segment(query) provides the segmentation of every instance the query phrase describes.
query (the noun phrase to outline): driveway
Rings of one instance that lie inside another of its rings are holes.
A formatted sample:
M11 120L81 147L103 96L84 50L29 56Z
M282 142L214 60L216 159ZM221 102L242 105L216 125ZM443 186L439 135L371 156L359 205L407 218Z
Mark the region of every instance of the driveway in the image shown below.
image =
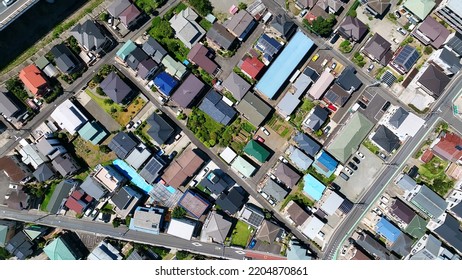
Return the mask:
M7 175L2 171L0 171L0 200L2 205L4 202L5 195L8 193L9 189L9 185L10 181Z

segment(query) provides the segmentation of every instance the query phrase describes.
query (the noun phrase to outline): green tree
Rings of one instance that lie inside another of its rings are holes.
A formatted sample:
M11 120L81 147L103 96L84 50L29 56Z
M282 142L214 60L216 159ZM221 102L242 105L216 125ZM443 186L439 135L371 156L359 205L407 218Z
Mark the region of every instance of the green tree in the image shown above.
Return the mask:
M431 46L426 46L424 49L424 54L429 55L433 52L433 50Z
M97 87L96 90L96 92L98 95L105 96L105 94L101 87Z
M113 227L116 228L120 226L121 224L121 219L119 218L114 218L112 222Z
M100 152L104 153L108 153L112 151L111 150L108 146L109 145L100 145L99 148Z
M104 99L104 103L108 105L110 105L114 104L114 101L111 99Z
M149 34L154 38L157 40L161 41L165 38L173 38L174 36L174 31L171 27L168 21L163 19L159 17L157 17L152 20L152 26L149 30Z
M177 259L179 260L183 260L187 258L190 254L189 252L185 251L177 251L176 256Z
M189 4L194 7L194 8L200 15L204 17L213 12L213 7L210 1L208 0L189 0Z
M247 8L247 4L243 2L239 2L238 7L240 10L246 10Z
M105 22L108 21L109 17L108 13L104 12L100 14L99 17L100 20Z
M339 46L340 51L343 53L349 53L351 52L353 47L352 46L349 40L344 40Z
M322 17L318 17L310 23L310 22L305 19L303 21L304 25L315 33L322 37L327 37L331 34L336 23L336 21L335 16L331 15L326 19Z
M174 208L172 212L172 216L173 218L177 218L177 219L185 217L187 213L185 209L179 206L178 206Z
M24 101L25 100L29 97L23 86L22 82L17 78L12 78L8 80L7 80L5 84L8 91L12 93L19 99Z

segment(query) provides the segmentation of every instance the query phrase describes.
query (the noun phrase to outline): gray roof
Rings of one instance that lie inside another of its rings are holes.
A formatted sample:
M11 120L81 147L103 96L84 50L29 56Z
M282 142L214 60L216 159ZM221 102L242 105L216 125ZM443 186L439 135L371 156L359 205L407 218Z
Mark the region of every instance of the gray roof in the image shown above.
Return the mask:
M364 52L372 56L373 57L383 65L386 65L391 61L393 53L389 50L391 50L391 44L387 40L377 33L375 33L373 37L367 43L364 48Z
M424 248L415 254L410 257L410 260L432 260L436 259L439 254L439 252L441 248L442 242L433 235L429 234Z
M231 72L231 73L223 82L223 87L230 91L233 96L238 100L241 100L245 95L247 93L251 86L250 84L237 74L235 72Z
M451 38L446 45L448 47L451 49L460 56L461 54L462 56L462 34L456 32L454 37Z
M210 30L206 33L207 38L224 49L228 50L234 47L236 42L236 37L227 30L224 26L217 22L215 22Z
M140 176L144 178L149 184L151 184L158 178L160 171L164 168L164 164L159 160L155 157L152 157L150 161L146 164L140 172Z
M301 177L292 167L286 164L281 162L276 169L274 175L283 183L288 187L291 188L295 186L300 179Z
M299 97L298 97L290 92L287 92L284 96L276 106L276 108L280 114L286 117L290 116L294 111L301 101L300 101Z
M141 48L137 47L134 50L128 54L125 60L129 67L133 69L133 70L137 70L138 66L139 66L140 62L145 60L149 57Z
M350 97L351 95L340 86L338 84L334 84L326 93L323 98L325 100L330 103L334 104L340 107L344 106Z
M349 91L353 91L357 90L362 86L362 82L356 75L356 71L354 67L348 66L342 72L335 83L339 84L344 90Z
M64 177L74 173L80 169L80 166L76 163L74 158L71 155L67 154L61 154L52 161L52 164L55 170L56 170Z
M318 143L316 141L306 134L300 132L295 135L293 139L297 144L301 150L302 150L310 156L313 157L318 153L322 146Z
M214 242L220 243L224 242L231 228L232 224L231 222L225 219L220 215L215 212L211 212L209 216L204 225L203 229L207 236L212 238Z
M71 51L65 44L61 43L61 44L56 45L51 49L51 53L53 54L56 64L59 70L65 73L69 73L77 67L78 63L77 59L73 53Z
M403 233L401 233L396 240L390 247L390 251L391 250L401 256L407 256L411 251L411 247L413 243L413 239L407 235Z
M199 109L206 113L213 119L217 122L227 126L235 117L237 113L235 109L222 100L222 96L214 90L210 90L206 95L199 106Z
M82 24L78 24L70 31L70 35L74 36L80 44L88 48L86 49L99 51L106 43L107 39L101 32L97 25L91 20L87 20Z
M253 17L245 10L241 10L236 14L229 20L224 23L224 26L238 37L243 39L249 34L248 31L255 23L255 21Z
M389 123L392 125L397 128L399 128L401 124L402 124L409 114L410 113L401 107L399 107L391 117L390 116Z
M401 143L400 142L399 138L389 129L383 125L380 125L376 131L372 139L376 144L384 150L390 153L399 148Z
M462 202L459 202L456 206L452 207L451 210L454 214L460 218L462 218Z
M149 37L147 41L143 44L142 48L144 52L153 58L156 63L160 64L164 56L168 54L166 50L153 38Z
M126 209L127 207L133 199L137 194L132 188L128 186L123 186L125 187L120 188L118 192L111 197L111 201L114 203L117 208L122 209Z
M264 220L262 224L258 233L256 237L258 239L269 243L273 243L278 236L282 230L282 228L271 222L267 220Z
M172 100L176 102L179 106L184 108L188 108L192 105L194 100L200 93L204 87L204 83L194 75L190 74L172 95Z
M368 234L364 233L363 234L359 239L355 241L357 245L358 245L362 248L372 256L379 260L398 260L398 258L394 255L384 246L379 242Z
M366 24L365 24L357 18L355 17L347 16L340 26L339 25L338 31L343 37L348 39L352 39L355 41L360 41L365 35L368 31L368 28Z
M118 134L114 136L114 137L108 145L111 150L113 150L120 159L125 159L132 150L137 146L139 141L138 141L136 137L131 136L131 135L124 132L119 132Z
M81 189L86 193L97 200L101 199L105 194L107 192L105 188L91 176L88 176L80 186Z
M306 171L311 165L313 162L313 160L299 149L294 147L294 148L289 157L292 162L298 169L302 171Z
M204 187L206 188L213 193L218 195L229 188L235 184L235 182L229 175L218 169L219 170L214 170L210 172L207 176L205 176L199 184Z
M462 67L462 65L460 62L460 58L456 56L457 55L453 52L445 48L443 48L439 58L440 59L450 67L449 70L454 74L458 72Z
M140 77L144 79L147 79L149 75L153 74L153 73L157 68L158 70L158 64L150 57L142 61L138 64L137 71L139 72L137 72Z
M459 221L451 215L448 214L443 224L433 231L437 234L452 247L456 249L459 253L462 253L462 234Z
M246 197L245 199L245 195L241 192L245 192L242 188L234 187L227 193L223 192L218 198L215 203L222 209L226 212L231 215L235 214L245 203Z
M316 82L319 77L319 74L313 69L309 67L306 67L304 71L303 72L306 76L310 77L313 83Z
M419 79L418 82L419 83L431 92L434 96L438 98L444 91L446 87L449 83L451 79L447 76L441 71L436 67L434 65L430 64L429 66Z
M174 129L164 118L164 115L160 115L156 113L154 113L148 117L147 122L150 126L149 130L146 132L160 145L165 144L170 138L173 134L175 130Z
M423 185L417 193L411 200L411 202L428 215L432 218L438 218L446 210L447 206L447 202L437 194L427 187L428 186Z
M327 108L324 108L318 105L314 108L313 112L310 116L305 123L306 123L308 127L314 131L318 131L321 127L326 121L330 113Z
M116 103L123 103L127 97L131 94L132 90L123 80L121 77L114 72L111 72L100 84L100 86L105 93Z
M55 175L55 171L52 168L48 163L44 163L40 165L39 165L35 171L33 173L34 177L40 182L42 182L46 181L50 179Z
M5 247L6 250L12 255L16 256L19 260L23 260L33 254L34 250L33 251L34 244L29 239L23 231L19 231L8 243Z
M236 109L250 121L253 125L258 126L265 120L272 110L272 107L265 102L254 93L252 92L248 92L237 106Z
M397 184L401 189L405 190L410 191L417 185L416 181L407 174L404 174L402 178L397 182Z
M297 27L295 23L286 15L287 14L283 12L278 14L277 14L274 18L271 23L272 27L278 31L280 33L281 33L283 38L288 39L292 36L295 31Z
M64 180L57 184L53 193L48 203L47 207L47 211L51 213L52 214L57 214L61 208L61 207L64 203L66 199L69 195L71 190L74 186L79 184L76 181L72 180Z
M116 18L126 9L131 5L130 1L128 0L114 0L107 8L108 13L112 16Z
M8 93L0 92L0 113L5 115L8 117L12 117L20 111L20 108L13 102L11 98L15 98Z
M287 196L288 192L286 189L281 186L271 179L269 179L262 190L265 193L273 197L277 202L281 201Z
M137 146L136 146L125 160L128 164L132 166L133 168L138 169L141 167L152 154L150 150L142 143L141 143Z

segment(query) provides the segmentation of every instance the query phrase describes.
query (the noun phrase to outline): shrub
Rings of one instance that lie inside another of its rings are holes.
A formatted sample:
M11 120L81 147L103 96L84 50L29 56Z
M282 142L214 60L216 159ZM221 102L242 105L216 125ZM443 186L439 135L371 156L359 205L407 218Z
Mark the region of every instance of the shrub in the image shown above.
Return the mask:
M104 96L106 95L102 89L101 87L97 87L96 89L96 93L99 95Z
M238 7L240 10L246 10L247 8L247 4L243 2L239 2Z
M433 48L430 46L426 46L424 49L424 54L429 55L433 52Z
M179 206L177 206L177 208L176 206L172 212L172 217L175 218L181 218L185 217L187 213L185 209Z
M104 153L108 154L107 153L111 152L111 149L107 146L109 145L100 145L99 148L100 152Z
M109 17L108 13L103 12L103 13L100 14L99 17L100 20L103 21L107 22L109 18Z

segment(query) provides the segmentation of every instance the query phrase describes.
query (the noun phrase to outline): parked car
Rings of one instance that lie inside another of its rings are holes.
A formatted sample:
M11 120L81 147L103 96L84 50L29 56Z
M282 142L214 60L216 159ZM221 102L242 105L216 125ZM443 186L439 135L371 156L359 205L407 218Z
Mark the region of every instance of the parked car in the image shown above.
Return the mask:
M367 72L371 72L374 68L374 64L370 64L368 68L367 67Z
M357 103L362 109L366 109L367 107L368 106L361 101L357 101Z
M2 3L5 7L7 7L14 3L16 0L3 0Z
M133 125L133 129L134 127L135 129L139 126L140 126L142 122L143 121L139 120Z
M317 60L319 58L319 54L315 54L312 59L313 62Z
M181 134L177 134L174 139L177 141L183 136Z
M352 176L354 172L350 169L347 167L344 168L344 169L346 173L350 176Z
M331 64L331 69L333 70L337 67L337 63L335 62Z
M353 162L348 162L348 165L351 169L356 171L358 168Z
M382 111L386 111L390 106L391 105L390 101L387 101L383 106L381 109Z
M397 31L403 35L406 36L407 35L407 31L405 30L403 29L405 28L400 27L396 29L398 30Z
M301 18L303 18L306 14L308 11L309 10L305 9L301 11L299 15L300 15Z
M16 189L14 190L18 189L18 185L13 184L9 184L9 188L12 189Z
M329 42L332 44L335 44L340 37L341 36L337 33L335 33L332 37Z
M253 238L248 247L248 249L253 249L254 248L256 244L256 240L254 239Z
M261 126L261 130L265 135L269 136L270 134L270 133L266 128L262 127Z
M379 153L379 156L384 160L388 159L387 158L387 156L383 153Z
M264 143L265 142L265 138L264 140L261 136L258 136L254 139L257 141L261 143Z
M135 122L131 121L126 125L126 129L129 129L133 127L134 123Z
M280 155L279 160L284 163L288 163L287 159L285 159L282 155L281 157Z
M360 160L356 157L353 157L352 159L356 164L360 164Z
M349 179L349 176L347 175L343 172L341 172L339 176L342 178L346 181L350 180Z
M362 152L357 151L356 154L357 156L364 160L365 158L364 154L360 153Z
M168 156L169 160L173 160L171 159L175 158L175 156L179 153L177 151L173 151L169 156L169 158Z
M325 127L323 131L325 135L326 133L326 136L329 132L331 128L332 127L328 126L326 127Z
M394 15L398 18L402 17L401 16L400 12L396 10L394 13Z

